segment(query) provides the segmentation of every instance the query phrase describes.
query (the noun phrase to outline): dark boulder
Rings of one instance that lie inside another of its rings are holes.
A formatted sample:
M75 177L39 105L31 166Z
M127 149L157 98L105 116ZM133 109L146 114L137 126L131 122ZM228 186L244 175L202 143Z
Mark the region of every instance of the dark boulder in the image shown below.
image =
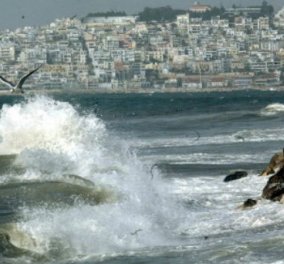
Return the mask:
M255 200L250 198L246 200L243 204L243 208L247 208L252 207L257 204L257 200Z
M224 182L227 182L239 179L247 176L249 174L245 171L236 171L233 173L228 175L224 178Z
M284 168L281 168L276 174L270 177L267 183L262 192L262 197L273 201L280 201L284 193Z
M257 200L249 198L249 199L246 200L243 204L238 207L238 209L243 209L241 210L248 209L253 207L257 204Z

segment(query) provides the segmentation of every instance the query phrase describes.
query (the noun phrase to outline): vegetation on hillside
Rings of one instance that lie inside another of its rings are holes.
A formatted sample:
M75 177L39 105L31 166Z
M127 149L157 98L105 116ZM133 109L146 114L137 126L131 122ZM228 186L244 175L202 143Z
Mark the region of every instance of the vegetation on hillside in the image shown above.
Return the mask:
M183 10L173 9L172 7L168 6L163 6L165 7L152 8L148 7L144 8L144 10L138 14L139 20L141 21L148 22L152 21L163 22L171 22L175 20L177 15L181 14L185 14L187 11L188 10Z
M159 22L172 22L176 20L177 15L184 14L188 12L190 13L190 17L197 18L201 18L204 20L209 20L214 17L220 16L222 18L231 20L233 19L232 15L229 15L224 7L225 6L216 7L212 7L212 9L202 13L191 12L188 10L174 9L170 6L165 6L161 7L151 8L146 6L143 11L138 13L138 21L150 22L154 21ZM274 13L274 9L272 5L271 5L266 1L262 1L261 8L260 12L253 14L255 13L246 14L246 16L251 17L255 19L259 17L265 16L272 17ZM126 11L109 11L103 12L90 13L82 19L83 21L93 17L108 17L123 16L127 16ZM231 8L238 8L238 6L234 4ZM237 15L242 15L241 13Z

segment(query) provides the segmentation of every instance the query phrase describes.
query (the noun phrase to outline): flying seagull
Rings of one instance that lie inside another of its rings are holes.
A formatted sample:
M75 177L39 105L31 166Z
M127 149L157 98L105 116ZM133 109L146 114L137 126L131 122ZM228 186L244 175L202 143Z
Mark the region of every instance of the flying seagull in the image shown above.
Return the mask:
M31 71L27 74L22 77L18 82L16 85L13 83L7 80L3 77L0 74L0 81L5 84L9 86L10 88L11 93L18 93L16 92L24 93L23 87L22 87L27 78L30 76L39 69L42 65L42 63L40 66L35 69Z

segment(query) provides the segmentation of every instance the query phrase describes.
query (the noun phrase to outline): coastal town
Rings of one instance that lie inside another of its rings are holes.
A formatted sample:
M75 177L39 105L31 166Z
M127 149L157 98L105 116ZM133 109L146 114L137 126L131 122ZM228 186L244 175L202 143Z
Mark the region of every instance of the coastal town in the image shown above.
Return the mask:
M211 12L217 8L197 2L176 16L173 20L158 20L144 21L138 16L121 15L87 16L83 18L74 17L58 19L45 26L19 28L15 30L1 30L0 35L0 74L9 80L16 82L22 75L41 64L44 66L30 78L25 85L28 89L65 90L81 90L101 92L196 91L220 89L225 90L257 88L264 89L276 89L284 86L284 8L272 12L262 13L267 4L264 0L263 6L221 8L224 16ZM0 90L6 90L5 84L0 84Z

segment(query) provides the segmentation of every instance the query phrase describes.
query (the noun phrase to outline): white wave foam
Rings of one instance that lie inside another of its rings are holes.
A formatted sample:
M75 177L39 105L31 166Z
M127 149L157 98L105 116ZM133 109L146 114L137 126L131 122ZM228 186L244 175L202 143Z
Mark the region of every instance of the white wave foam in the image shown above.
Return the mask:
M2 140L0 147L0 151L4 153L8 152L13 153L18 153L25 149L44 149L59 153L62 151L71 151L79 145L90 146L95 146L102 140L105 130L103 123L94 116L88 116L84 117L80 116L70 104L56 101L46 97L36 97L25 103L13 105L14 106L4 105L1 111L0 128L0 132Z
M206 177L186 179L175 179L171 180L172 191L182 200L192 208L191 213L192 218L191 223L185 222L179 226L181 232L189 237L196 236L210 236L217 234L235 232L238 230L250 230L251 228L260 227L272 224L276 222L282 222L281 217L284 213L284 210L281 205L265 200L258 200L259 205L252 210L244 211L237 209L246 199L250 198L259 199L267 178L254 175L249 175L248 177L231 183L224 183L220 177L213 177L215 178ZM243 239L248 239L244 234Z
M264 108L260 111L260 114L264 116L270 116L275 115L281 112L284 112L284 104L277 103L274 103L270 104Z
M67 173L77 174L91 180L97 185L103 185L107 188L111 188L121 198L114 204L104 204L94 207L83 205L72 208L63 208L59 210L35 209L22 210L27 217L25 222L19 224L20 228L32 236L37 243L36 251L41 252L48 252L52 247L53 240L62 242L65 248L70 249L69 253L74 255L103 253L166 244L170 242L165 238L175 224L174 219L180 215L178 207L174 201L169 200L164 190L163 184L158 184L158 177L153 181L142 163L133 155L128 152L128 147L126 143L117 138L109 136L102 121L92 114L86 115L81 115L68 103L56 101L50 98L42 97L36 97L23 103L10 106L6 105L1 109L0 126L0 132L2 139L0 149L3 154L18 153L17 162L27 169L23 175L10 175L6 177L17 177L17 180L28 180L33 179L46 180L60 178L60 174Z
M0 132L2 139L0 147L1 153L19 153L17 161L27 168L24 174L19 176L23 179L57 177L63 173L74 173L93 181L97 185L105 185L121 195L116 203L101 204L94 207L84 204L70 208L61 208L50 210L44 208L22 209L26 219L17 226L35 239L35 251L42 253L53 251L56 257L71 258L82 255L101 255L118 252L123 252L150 247L168 245L181 245L188 242L186 238L202 236L245 229L255 226L265 225L272 222L276 212L280 218L284 211L275 204L264 204L263 209L257 209L255 214L244 211L236 211L235 207L251 196L259 195L264 184L264 178L248 177L248 182L242 180L225 185L220 178L202 177L171 181L161 180L157 172L153 180L141 161L129 152L128 144L120 139L109 136L102 121L93 115L81 115L69 104L42 97L37 97L24 103L11 106L4 106L1 111L0 124ZM234 135L210 137L202 136L194 143L189 138L185 139L189 144L204 144L208 142L237 140ZM216 157L212 154L197 153L187 157L180 157L196 162L202 160L207 163L216 163ZM185 208L182 202L196 202L195 210ZM225 161L232 160L236 161L236 155L218 157ZM252 156L238 155L241 160L254 160ZM169 144L179 144L177 140L173 141ZM164 139L157 144L164 144Z

